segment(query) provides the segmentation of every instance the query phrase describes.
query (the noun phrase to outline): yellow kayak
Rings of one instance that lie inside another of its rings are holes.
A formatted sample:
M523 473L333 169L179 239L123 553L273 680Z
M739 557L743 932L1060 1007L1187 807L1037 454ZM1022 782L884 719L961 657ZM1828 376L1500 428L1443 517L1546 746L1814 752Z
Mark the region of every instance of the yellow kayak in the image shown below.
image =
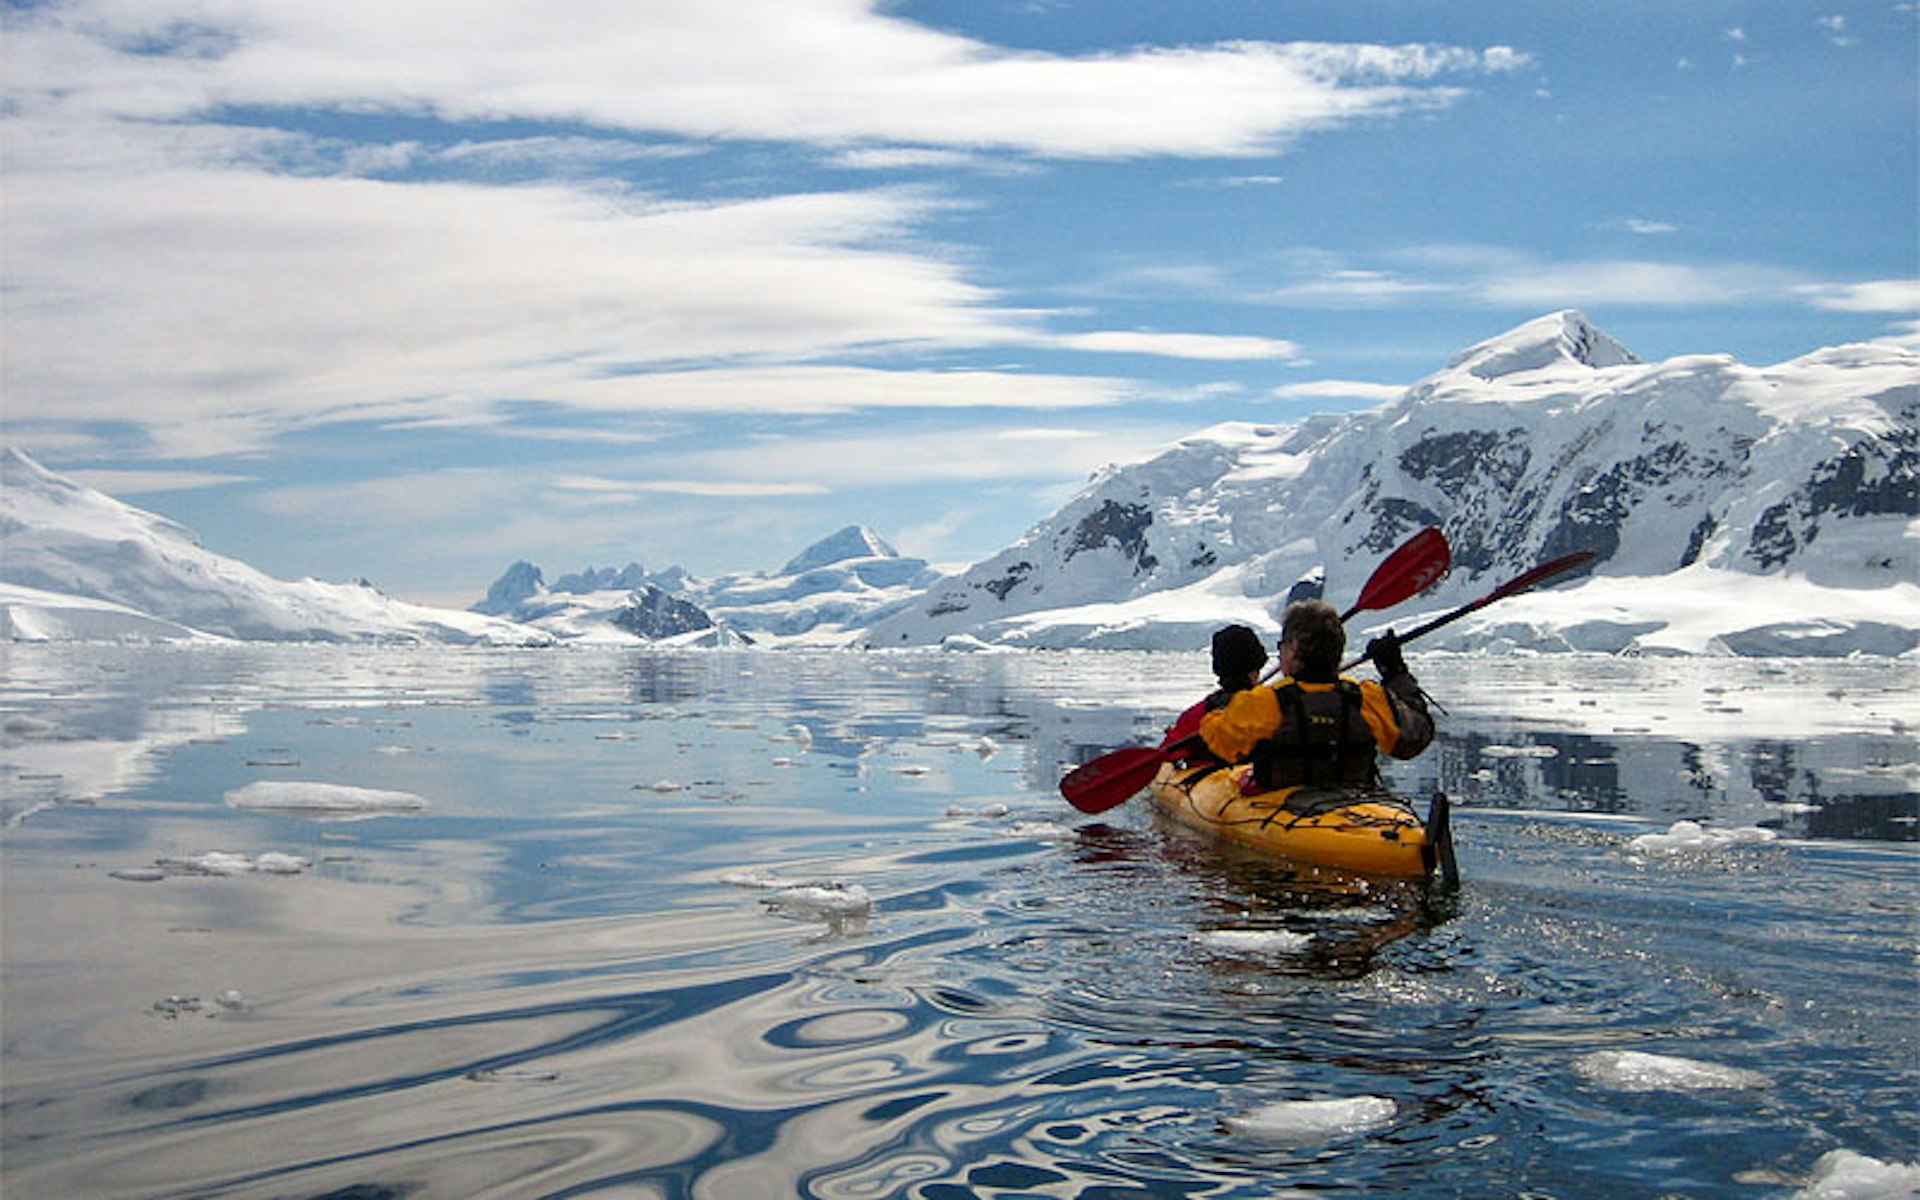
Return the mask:
M1429 848L1428 830L1407 802L1387 793L1325 788L1243 792L1250 784L1251 767L1187 766L1167 762L1150 785L1150 795L1159 809L1181 824L1285 858L1369 875L1419 878L1432 871L1437 854ZM1435 850L1448 835L1443 826L1434 833ZM1437 801L1436 824L1446 819Z

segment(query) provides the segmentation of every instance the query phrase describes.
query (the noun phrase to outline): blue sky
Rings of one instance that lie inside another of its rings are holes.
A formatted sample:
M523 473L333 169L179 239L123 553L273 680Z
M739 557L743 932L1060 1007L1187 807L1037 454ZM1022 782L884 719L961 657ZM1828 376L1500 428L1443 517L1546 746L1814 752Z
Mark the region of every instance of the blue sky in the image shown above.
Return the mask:
M1575 306L1645 359L1717 352L1768 365L1841 341L1920 341L1916 6L1882 1L1524 3L1420 0L943 0L934 4L846 0L329 0L61 0L6 6L4 435L50 465L194 527L208 546L283 577L366 578L405 598L465 604L519 557L559 574L592 564L766 571L844 523L870 523L904 552L958 565L1011 543L1098 470L1222 420L1284 421L1382 403L1468 345L1549 311Z

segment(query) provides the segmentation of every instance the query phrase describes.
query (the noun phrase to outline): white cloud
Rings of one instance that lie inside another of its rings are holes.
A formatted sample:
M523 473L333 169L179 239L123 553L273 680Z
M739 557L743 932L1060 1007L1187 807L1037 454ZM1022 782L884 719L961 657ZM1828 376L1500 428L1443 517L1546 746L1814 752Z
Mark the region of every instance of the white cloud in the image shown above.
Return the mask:
M1281 385L1273 389L1270 394L1277 399L1354 399L1378 402L1386 402L1398 399L1407 391L1406 385L1335 379L1329 379Z
M1603 227L1646 236L1673 234L1678 231L1678 227L1668 222L1631 216L1619 218L1605 223Z
M1263 337L1165 333L1138 331L1105 331L1060 336L1054 341L1069 349L1102 353L1145 354L1184 359L1227 361L1281 360L1297 358L1301 348L1291 341Z
M10 31L16 91L140 117L173 119L221 106L316 107L420 113L456 120L533 119L698 137L1004 148L1060 156L1214 155L1268 152L1301 133L1354 119L1450 103L1458 92L1430 85L1439 78L1515 69L1528 61L1510 48L1235 43L1072 56L1008 50L890 16L873 0L652 0L645 5L609 6L585 0L418 0L402 5L346 0L320 7L292 0L229 9L181 0L74 0L15 15Z
M1141 459L1189 430L1184 427L1135 426L1077 430L951 425L867 434L796 436L690 453L680 459L687 474L703 479L775 482L787 486L808 484L834 490L903 485L973 484L1000 481L1077 481L1106 464Z
M766 498L824 494L829 488L817 483L771 483L742 480L622 480L585 476L562 476L551 483L554 491L570 497L586 499L590 503L628 503L650 495L671 494L717 498Z
M1840 47L1851 47L1858 44L1859 39L1848 32L1847 18L1843 15L1831 15L1818 18L1817 23L1831 44Z
M1920 313L1920 279L1891 279L1849 284L1829 284L1809 285L1797 290L1816 307L1829 310L1851 312Z
M284 0L232 6L189 0L59 0L11 14L7 82L9 420L28 422L128 421L148 429L153 451L179 455L254 452L292 426L352 420L416 426L497 422L505 403L528 401L600 411L843 411L860 406L1086 406L1120 398L1116 382L981 371L904 374L821 365L856 355L1020 345L1233 362L1296 357L1284 339L1172 331L1056 335L970 279L959 255L917 239L946 203L928 192L882 189L685 204L595 181L618 165L703 152L701 145L581 135L358 142L295 132L304 109L468 121L550 121L675 138L790 140L836 150L846 162L947 167L1000 150L1067 157L1270 153L1304 131L1452 102L1440 80L1526 66L1512 50L1242 43L1064 56L1007 50L893 17L876 0L663 0L612 9L582 0L308 4ZM428 168L548 181L516 186L384 178ZM227 106L285 114L288 129L217 123Z
M118 498L123 497L202 489L255 481L255 476L210 472L124 469L77 469L64 472L69 478Z
M1519 270L1495 270L1467 285L1484 302L1524 308L1548 309L1567 306L1644 305L1667 307L1750 303L1779 296L1795 282L1789 273L1773 268L1746 264L1690 264L1642 260L1595 260L1529 263Z

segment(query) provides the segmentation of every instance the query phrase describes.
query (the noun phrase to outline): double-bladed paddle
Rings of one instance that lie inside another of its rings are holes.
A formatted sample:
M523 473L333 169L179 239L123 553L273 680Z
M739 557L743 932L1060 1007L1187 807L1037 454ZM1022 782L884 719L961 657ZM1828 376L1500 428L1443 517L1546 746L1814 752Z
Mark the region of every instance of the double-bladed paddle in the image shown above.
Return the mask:
M1099 813L1120 805L1148 784L1163 764L1191 750L1191 738L1170 745L1126 748L1106 753L1068 773L1059 783L1063 797L1081 812ZM1387 608L1430 588L1449 569L1451 558L1450 546L1438 527L1427 527L1399 547L1371 575L1354 604L1340 617L1344 623L1358 612Z
M1550 580L1590 563L1597 556L1595 551L1577 551L1548 561L1501 585L1485 595L1429 621L1404 634L1396 635L1399 642L1403 644L1431 633L1501 599L1528 591ZM1370 659L1371 655L1363 655L1343 665L1344 671Z

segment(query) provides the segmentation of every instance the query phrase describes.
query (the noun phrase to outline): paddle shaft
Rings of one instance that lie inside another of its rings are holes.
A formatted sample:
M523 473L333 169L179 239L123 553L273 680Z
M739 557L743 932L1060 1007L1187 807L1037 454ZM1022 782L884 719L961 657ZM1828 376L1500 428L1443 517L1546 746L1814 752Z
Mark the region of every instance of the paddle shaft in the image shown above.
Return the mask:
M1587 564L1597 556L1595 551L1578 551L1551 560L1502 585L1485 595L1423 624L1404 634L1396 635L1398 641L1403 644L1425 636L1501 599L1530 590L1549 580ZM1352 668L1372 657L1364 654L1343 666L1343 670Z

